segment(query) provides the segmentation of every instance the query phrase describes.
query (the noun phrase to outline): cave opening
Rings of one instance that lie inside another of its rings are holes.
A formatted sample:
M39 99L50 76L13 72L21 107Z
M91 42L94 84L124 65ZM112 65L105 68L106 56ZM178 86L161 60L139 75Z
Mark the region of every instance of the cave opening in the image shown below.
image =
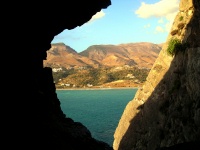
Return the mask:
M44 61L45 65L52 68L53 74L58 96L61 103L61 107L66 116L71 118L86 125L92 133L95 138L107 142L112 146L114 131L124 109L128 102L133 99L138 88L140 88L145 81L148 74L163 45L177 10L173 12L167 12L172 16L170 19L163 14L163 16L155 17L158 14L152 14L152 16L146 16L152 19L145 21L144 17L139 16L141 15L145 15L144 8L138 4L137 5L130 1L121 3L113 0L111 6L98 12L87 22L83 25L70 30L65 30L53 38L51 49L47 53L47 60ZM129 57L134 54L130 53L130 52L130 48L138 50L133 52L139 56L135 59ZM95 103L92 103L99 95L105 102ZM105 132L103 128L104 124L108 124L107 128L107 132L111 138L106 137ZM110 120L97 119L97 115L106 119L110 110L110 118L113 118ZM121 94L114 98L116 104L110 101L111 96ZM111 91L112 87L113 89L110 94L102 93L104 90ZM116 110L111 110L110 105L118 104L113 108ZM151 54L144 50L146 48L147 48L153 52ZM104 106L99 106L105 103L106 101L111 103ZM158 7L158 1L153 4ZM151 6L147 2L145 6ZM118 114L111 114L114 112L118 112ZM70 100L67 103L64 99ZM127 7L124 12L123 7ZM124 16L128 16L126 21ZM94 80L99 76L99 80ZM87 96L84 92L89 92ZM88 100L88 102L83 102L83 100ZM134 13L137 17L133 18ZM117 101L115 100L118 98L122 98ZM132 9L126 6L132 6ZM140 52L141 48L144 52ZM122 73L126 70L126 74ZM111 93L115 90L115 94ZM85 98L81 97L85 94ZM86 110L82 110L84 106ZM115 123L111 123L114 119ZM96 112L90 109L93 108ZM88 120L90 116L92 119ZM117 10L120 8L122 11ZM112 52L116 50L116 53ZM124 102L120 104L120 106L119 102Z

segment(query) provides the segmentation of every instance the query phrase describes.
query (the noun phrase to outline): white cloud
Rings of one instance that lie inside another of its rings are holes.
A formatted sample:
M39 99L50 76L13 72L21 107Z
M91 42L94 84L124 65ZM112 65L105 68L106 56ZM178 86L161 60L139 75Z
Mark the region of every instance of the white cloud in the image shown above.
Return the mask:
M152 4L147 4L144 2L142 2L140 7L135 12L136 15L141 18L148 18L155 17L160 19L161 18L165 18L167 21L166 27L168 27L164 30L169 31L173 22L174 18L176 15L178 13L180 0L160 0L159 2ZM161 20L157 22L160 23L161 23L162 20Z
M134 12L138 15L138 16L142 18L157 17L165 17L165 16L178 11L179 5L179 0L162 0L154 4L147 4L144 2L142 2L142 4L139 9Z
M88 22L92 22L93 21L101 18L105 16L105 13L101 10L102 11L98 12L94 15L92 17Z

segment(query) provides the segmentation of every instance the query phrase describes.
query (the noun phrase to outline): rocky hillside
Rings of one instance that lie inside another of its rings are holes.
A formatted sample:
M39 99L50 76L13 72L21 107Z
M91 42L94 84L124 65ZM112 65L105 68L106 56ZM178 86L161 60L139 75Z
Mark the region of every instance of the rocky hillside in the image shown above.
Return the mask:
M125 65L142 67L147 68L151 68L160 51L162 47L162 45L153 44L153 43L142 42L140 43L132 43L116 45L93 45L89 47L85 50L79 53L78 54L75 50L68 46L62 43L52 44L51 50L47 51L47 58L44 62L44 66L58 67L72 68L70 67L76 68L86 66L93 67L106 66L110 67L117 66L123 66Z
M162 148L177 150L182 149L199 149L200 125L200 56L200 0L180 0L179 10L167 39L167 41L164 45L160 53L148 75L143 87L138 90L133 100L129 102L124 111L115 132L113 146L114 150L156 150Z
M62 43L58 43L56 44L52 44L51 47L52 48L47 51L47 58L44 62L45 67L46 66L55 67L62 67L67 68L76 67L87 66L91 66L95 67L96 66L96 62L93 61L86 57L84 57L78 54L75 50L68 46Z
M161 46L156 44L144 42L140 42L142 43L132 43L116 45L94 45L89 47L89 48L82 52L80 54L89 58L92 60L96 61L100 64L104 66L121 66L123 65L136 66L148 68L151 68L161 49Z

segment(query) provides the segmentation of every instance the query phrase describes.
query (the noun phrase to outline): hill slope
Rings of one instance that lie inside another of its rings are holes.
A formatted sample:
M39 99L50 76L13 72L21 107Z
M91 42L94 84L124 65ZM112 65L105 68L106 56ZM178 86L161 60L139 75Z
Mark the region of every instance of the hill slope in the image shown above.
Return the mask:
M57 43L59 44L52 44L51 49L50 48L47 52L47 58L44 62L45 67L46 66L55 67L62 67L66 68L77 67L87 66L91 66L95 67L96 63L86 57L84 57L78 54L75 50L68 46L62 43Z
M147 68L151 68L161 49L161 46L160 46L156 44L144 42L140 42L142 43L132 43L116 45L95 45L91 46L87 49L79 54L81 55L89 58L92 60L99 62L101 65L106 66L111 66L109 67L116 66L120 66L125 65L143 67Z
M139 43L132 43L116 45L93 45L89 47L85 50L79 53L78 54L75 50L68 46L62 43L54 44L52 44L52 48L48 51L47 52L47 60L43 61L45 66L58 67L56 66L68 68L70 67L74 67L76 68L85 66L90 67L108 66L106 67L122 66L127 65L132 66L136 66L140 67L151 68L160 51L162 47L159 45L151 43L143 42Z

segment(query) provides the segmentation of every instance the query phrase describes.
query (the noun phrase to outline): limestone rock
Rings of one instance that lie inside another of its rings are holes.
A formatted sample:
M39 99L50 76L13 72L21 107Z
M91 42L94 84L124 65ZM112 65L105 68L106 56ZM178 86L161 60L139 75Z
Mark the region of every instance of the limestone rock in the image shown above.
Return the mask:
M199 0L180 0L180 8L178 13L175 18L173 25L165 43L147 78L147 79L142 88L138 90L133 100L128 103L122 115L114 135L114 141L113 146L114 150L152 150L159 149L163 147L170 147L174 145L190 142L194 142L199 140L200 134L199 116L200 100L200 43L200 4ZM172 38L180 40L180 47L175 47L176 53L172 56L167 54L167 50L170 45L169 42Z

